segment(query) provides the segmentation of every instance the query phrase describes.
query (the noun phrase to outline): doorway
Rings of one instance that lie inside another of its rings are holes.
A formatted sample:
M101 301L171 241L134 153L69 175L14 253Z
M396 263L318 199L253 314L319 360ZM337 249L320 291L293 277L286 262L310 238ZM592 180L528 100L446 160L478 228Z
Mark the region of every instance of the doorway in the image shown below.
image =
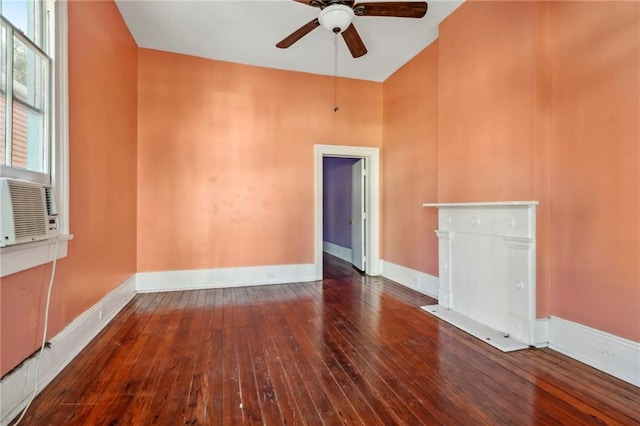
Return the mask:
M351 264L360 271L364 271L366 262L365 229L366 218L364 190L366 175L364 164L366 160L362 158L338 157L324 156L323 161L323 251L341 259Z
M379 225L380 221L380 192L379 171L380 167L379 154L379 148L324 145L315 145L314 150L315 162L314 221L314 235L315 279L322 279L323 235L323 195L324 191L323 184L323 162L325 157L339 157L365 159L367 174L364 186L365 209L367 213L364 229L364 234L366 261L364 272L368 275L380 275Z

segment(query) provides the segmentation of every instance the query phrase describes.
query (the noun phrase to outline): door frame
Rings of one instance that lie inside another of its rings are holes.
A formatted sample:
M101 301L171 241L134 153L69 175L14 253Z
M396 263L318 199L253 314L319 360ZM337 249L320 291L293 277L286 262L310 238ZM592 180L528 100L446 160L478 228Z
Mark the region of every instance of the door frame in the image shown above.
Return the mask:
M367 178L365 182L365 189L367 219L365 228L366 240L365 248L367 258L365 273L373 276L381 274L380 250L380 149L376 147L363 147L332 145L325 145L315 144L314 150L314 271L316 280L321 280L323 272L323 157L332 157L364 158L366 162Z

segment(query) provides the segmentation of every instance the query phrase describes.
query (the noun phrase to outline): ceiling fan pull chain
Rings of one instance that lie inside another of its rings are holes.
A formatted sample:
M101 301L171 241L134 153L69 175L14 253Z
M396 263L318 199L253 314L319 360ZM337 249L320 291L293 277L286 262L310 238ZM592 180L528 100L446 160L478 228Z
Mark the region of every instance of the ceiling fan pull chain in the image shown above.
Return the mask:
M338 112L339 110L337 98L337 90L338 68L338 33L334 33L334 112Z

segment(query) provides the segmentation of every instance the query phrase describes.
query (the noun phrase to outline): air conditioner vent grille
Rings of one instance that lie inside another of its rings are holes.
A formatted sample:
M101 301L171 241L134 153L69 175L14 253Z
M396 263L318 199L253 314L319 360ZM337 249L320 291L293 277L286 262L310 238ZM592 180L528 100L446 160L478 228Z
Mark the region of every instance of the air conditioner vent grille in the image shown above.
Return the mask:
M16 239L35 237L46 235L47 231L47 218L43 215L45 204L41 187L36 186L19 182L11 181L9 184L9 190L12 203L15 234Z
M56 208L55 199L52 187L45 187L45 195L46 199L47 211L48 216L57 216L58 213Z

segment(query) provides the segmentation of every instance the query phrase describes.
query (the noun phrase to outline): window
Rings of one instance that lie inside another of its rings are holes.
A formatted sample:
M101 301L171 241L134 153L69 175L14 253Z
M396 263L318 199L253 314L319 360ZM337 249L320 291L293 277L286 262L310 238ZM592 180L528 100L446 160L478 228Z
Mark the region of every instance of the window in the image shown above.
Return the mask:
M51 2L38 0L0 0L0 163L2 174L45 183L51 183L52 159L52 116L51 112L52 98L52 64L53 50L51 33L53 25L53 8Z
M54 254L58 259L67 255L67 241L73 237L69 235L68 206L68 82L67 57L67 1L48 0L0 0L0 176L23 179L44 184L52 184L55 189L60 233L57 246L53 239L0 248L0 276L8 275L52 261Z

